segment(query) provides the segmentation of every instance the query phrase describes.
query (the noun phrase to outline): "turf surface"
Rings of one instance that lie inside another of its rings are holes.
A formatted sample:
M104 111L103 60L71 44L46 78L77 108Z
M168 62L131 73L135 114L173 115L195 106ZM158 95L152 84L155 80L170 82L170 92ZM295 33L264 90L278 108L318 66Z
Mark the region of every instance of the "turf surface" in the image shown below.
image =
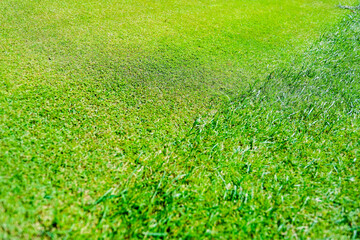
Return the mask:
M107 108L103 114L117 117L128 133L139 130L138 125L143 125L144 120L157 129L151 122L158 121L174 134L182 130L184 119L189 124L184 127L187 129L197 114L208 110L223 99L238 94L252 82L265 76L281 64L290 60L292 56L304 50L325 26L335 22L345 11L336 7L338 0L316 1L267 1L152 1L2 1L0 6L2 31L1 39L3 53L1 58L4 75L14 94L27 92L32 95L41 89L60 98L50 103L67 105L73 100L80 108L87 108L97 101L114 106L116 113L109 113ZM102 102L99 96L107 100ZM348 4L349 0L342 3Z
M0 123L1 193L0 210L1 238L28 238L41 237L56 238L147 237L152 238L243 237L357 238L359 227L358 119L359 89L359 15L355 13L325 35L303 54L325 24L333 23L346 12L335 7L335 1L202 1L189 3L182 1L156 1L152 3L136 1L76 1L59 2L49 1L1 1ZM278 69L266 79L265 74Z

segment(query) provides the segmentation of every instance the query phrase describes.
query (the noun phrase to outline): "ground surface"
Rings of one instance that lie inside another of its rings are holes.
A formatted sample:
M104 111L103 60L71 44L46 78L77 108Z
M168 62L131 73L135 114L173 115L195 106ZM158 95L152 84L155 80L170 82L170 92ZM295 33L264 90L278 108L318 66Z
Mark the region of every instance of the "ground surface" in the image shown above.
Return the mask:
M336 8L336 1L166 1L1 1L0 6L1 31L0 36L0 144L1 172L0 231L3 238L64 237L77 238L122 236L131 237L235 237L243 236L274 237L358 237L359 225L358 121L359 87L359 16L355 14L341 23L336 23L348 11ZM321 32L331 32L318 39Z

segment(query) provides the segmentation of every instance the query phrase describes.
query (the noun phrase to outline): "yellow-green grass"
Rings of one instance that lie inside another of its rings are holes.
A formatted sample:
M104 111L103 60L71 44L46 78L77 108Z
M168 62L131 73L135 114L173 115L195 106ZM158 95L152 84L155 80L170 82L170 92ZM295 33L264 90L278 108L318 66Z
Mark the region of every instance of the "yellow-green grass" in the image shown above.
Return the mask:
M345 12L337 7L338 1L156 1L152 2L130 1L115 2L107 1L1 1L0 6L1 35L0 76L0 187L0 232L2 238L95 238L108 237L148 238L180 237L184 238L295 237L356 237L359 228L358 157L358 51L359 17L355 15L319 41L314 49L301 57L296 57L292 70L270 75L268 84L262 87L267 73L285 66L310 45L324 27L336 23Z

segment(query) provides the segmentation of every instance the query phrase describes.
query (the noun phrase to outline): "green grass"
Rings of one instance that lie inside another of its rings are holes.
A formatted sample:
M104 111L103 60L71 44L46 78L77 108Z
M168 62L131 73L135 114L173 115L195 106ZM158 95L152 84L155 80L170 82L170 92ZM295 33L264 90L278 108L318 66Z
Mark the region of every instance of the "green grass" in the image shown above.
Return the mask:
M200 238L234 238L245 237L268 238L358 238L360 221L359 164L359 55L360 15L355 12L309 47L325 24L335 23L345 12L334 7L337 1L211 1L201 2L169 1L141 2L137 1L105 2L1 1L0 6L1 15L0 96L0 233L2 238Z
M335 22L345 11L335 7L338 1L271 1L154 1L73 1L1 1L1 9L3 66L9 73L4 77L14 85L13 93L28 91L36 92L39 88L62 97L54 102L68 104L68 98L83 99L84 103L76 103L85 108L98 100L93 94L101 95L116 107L116 112L123 121L126 131L136 131L137 127L131 127L132 124L140 124L144 121L150 122L159 121L174 133L183 130L172 126L178 124L183 125L183 118L191 124L195 115L208 110L219 102L219 98L235 95L255 79L262 78L280 64L289 60L291 56L306 48L324 26ZM16 89L25 83L25 89Z

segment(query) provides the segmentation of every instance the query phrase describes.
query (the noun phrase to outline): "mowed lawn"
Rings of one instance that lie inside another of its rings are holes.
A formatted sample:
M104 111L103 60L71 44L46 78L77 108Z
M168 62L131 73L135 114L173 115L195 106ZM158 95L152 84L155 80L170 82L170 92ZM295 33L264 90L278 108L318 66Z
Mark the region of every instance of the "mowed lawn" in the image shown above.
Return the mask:
M63 129L72 134L78 132L80 138L88 139L85 135L100 132L106 139L113 138L124 140L130 138L133 143L144 137L152 139L144 145L151 145L159 139L162 146L162 139L185 133L192 124L194 119L201 113L214 112L219 103L240 93L257 83L281 64L291 61L292 57L308 47L312 40L318 37L322 29L334 23L344 14L344 10L337 8L338 0L316 1L304 0L292 1L105 1L0 1L1 36L1 64L2 94L6 94L11 104L4 102L4 108L11 109L18 118L29 121L40 113L52 115L60 125L71 124ZM40 124L34 124L33 128L40 128ZM44 134L50 133L45 126ZM49 128L58 131L59 127ZM352 3L348 0L341 4Z
M336 7L340 1L284 1L69 1L5 1L0 3L0 238L90 238L119 236L133 238L196 237L200 236L219 237L223 233L236 238L225 228L242 229L243 236L254 236L262 226L248 227L235 225L241 215L231 215L226 209L224 190L233 191L234 183L222 185L224 172L205 159L216 159L217 148L230 152L238 147L233 141L230 150L215 141L196 150L206 136L202 137L202 122L212 118L231 100L264 83L268 74L293 62L327 29L338 23L347 11ZM290 236L298 228L280 225L279 234ZM251 195L250 191L234 197L244 202ZM240 170L249 173L252 164L244 164ZM247 217L261 201L246 209ZM196 130L200 140L189 137ZM220 160L225 162L230 160L225 153ZM263 168L268 165L260 161L256 166ZM240 132L250 138L254 132ZM221 130L226 140L237 135L229 136ZM295 220L290 225L302 228ZM341 1L346 6L355 1ZM216 180L202 182L202 177ZM170 193L162 186L166 183ZM300 233L306 237L306 229ZM330 225L322 224L323 230ZM206 174L200 171L207 167ZM277 218L273 216L263 222ZM353 65L355 57L349 60ZM351 227L352 234L357 228Z

